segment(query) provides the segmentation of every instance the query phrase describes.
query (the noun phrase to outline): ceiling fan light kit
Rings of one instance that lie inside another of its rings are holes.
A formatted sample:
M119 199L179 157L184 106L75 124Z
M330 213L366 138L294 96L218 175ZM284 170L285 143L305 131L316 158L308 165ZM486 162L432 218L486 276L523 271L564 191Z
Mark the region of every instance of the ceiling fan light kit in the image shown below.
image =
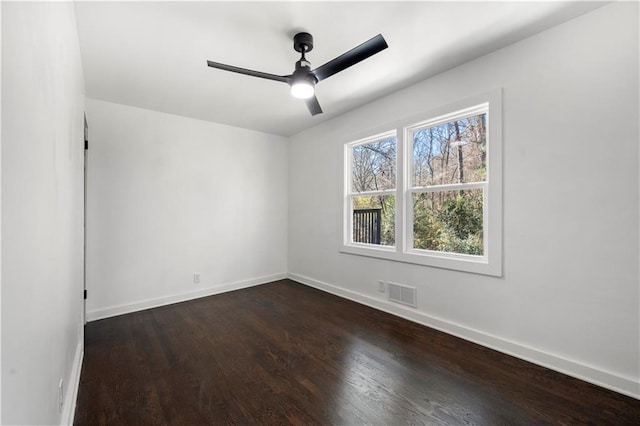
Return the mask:
M387 48L388 46L382 35L380 34L313 70L305 55L313 49L313 38L310 33L302 32L294 35L293 44L294 50L301 53L301 58L296 62L294 72L289 75L280 76L233 66L207 60L207 65L210 67L266 79L288 83L291 88L291 93L293 97L305 100L311 115L321 114L322 110L315 95L315 84Z
M291 95L298 99L306 99L311 98L314 94L315 90L314 89L314 83L305 79L301 80L296 82L296 81L292 82L291 87Z

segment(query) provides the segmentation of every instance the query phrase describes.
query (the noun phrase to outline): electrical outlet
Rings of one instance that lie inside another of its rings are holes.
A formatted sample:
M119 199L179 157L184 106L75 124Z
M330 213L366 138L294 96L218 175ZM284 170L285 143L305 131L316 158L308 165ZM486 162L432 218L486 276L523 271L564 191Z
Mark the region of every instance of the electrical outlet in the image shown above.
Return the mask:
M378 291L383 293L387 290L386 289L385 281L381 280L379 281L378 282Z
M61 378L59 382L58 396L59 398L59 412L63 412L62 411L64 400L64 380Z
M200 283L200 273L194 273L193 276L193 283L197 284Z

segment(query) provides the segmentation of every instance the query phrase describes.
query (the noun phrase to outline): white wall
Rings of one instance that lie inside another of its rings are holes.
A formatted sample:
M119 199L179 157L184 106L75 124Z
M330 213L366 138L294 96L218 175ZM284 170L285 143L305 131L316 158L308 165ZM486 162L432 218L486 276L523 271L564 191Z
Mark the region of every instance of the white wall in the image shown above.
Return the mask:
M605 7L346 114L291 138L289 170L289 271L292 278L384 309L631 395L639 396L639 314L638 35L638 4L622 2ZM497 278L394 262L340 253L342 205L342 143L383 123L432 109L497 87L503 87L504 183L504 277ZM383 294L377 292L377 281L383 279L418 287L418 310L385 303Z
M53 424L70 421L82 351L82 279L83 131L83 80L73 7L71 3L2 3L2 272L2 424ZM58 382L62 378L65 384L66 401L61 414L58 408Z
M95 319L273 280L287 276L287 138L98 100L87 99L89 134L87 256L88 320ZM201 273L200 284L193 283L193 273Z

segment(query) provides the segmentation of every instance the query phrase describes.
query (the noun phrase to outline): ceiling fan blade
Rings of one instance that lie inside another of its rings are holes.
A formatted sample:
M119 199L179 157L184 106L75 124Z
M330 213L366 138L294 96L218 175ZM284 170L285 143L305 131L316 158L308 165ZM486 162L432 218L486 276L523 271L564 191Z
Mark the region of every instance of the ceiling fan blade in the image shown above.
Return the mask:
M210 67L233 72L261 78L289 83L291 79L290 75L285 76L281 76L273 74L256 71L211 61L207 61L207 65Z
M319 67L312 71L318 81L325 79L389 47L381 34L378 35Z
M305 100L307 106L312 116L314 116L323 112L315 95Z

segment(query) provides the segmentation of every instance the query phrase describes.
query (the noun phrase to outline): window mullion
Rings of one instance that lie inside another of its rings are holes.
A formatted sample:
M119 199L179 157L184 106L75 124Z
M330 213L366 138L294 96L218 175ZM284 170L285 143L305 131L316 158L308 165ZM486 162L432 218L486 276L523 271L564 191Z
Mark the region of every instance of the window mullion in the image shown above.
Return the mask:
M406 184L405 180L406 172L404 132L402 128L398 128L396 131L396 139L397 143L396 148L397 152L396 161L396 188L395 211L395 227L396 251L400 252L404 251L405 241L405 230L406 222L404 219L404 200L403 195Z
M404 170L403 177L402 202L405 212L404 211L403 238L404 244L402 248L405 253L413 246L413 213L411 193L411 176L413 172L412 159L413 143L409 129L404 128L402 132L403 150L404 155L403 158Z

